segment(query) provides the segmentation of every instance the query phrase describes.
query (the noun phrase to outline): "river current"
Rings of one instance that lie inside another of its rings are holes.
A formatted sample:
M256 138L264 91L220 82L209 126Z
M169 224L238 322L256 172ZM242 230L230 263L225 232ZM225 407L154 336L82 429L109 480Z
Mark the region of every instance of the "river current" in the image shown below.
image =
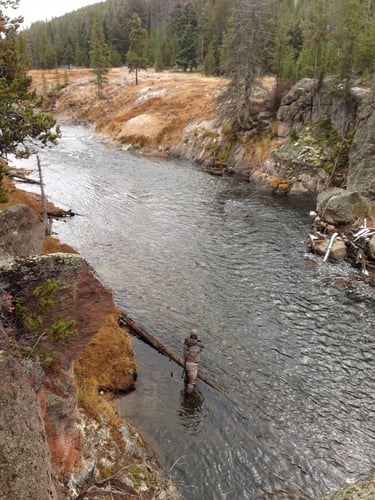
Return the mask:
M58 146L40 153L48 199L79 214L66 221L54 222L53 229L59 238L77 249L92 264L102 282L112 290L118 305L164 344L181 355L183 341L193 327L198 329L205 345L200 366L206 377L222 388L218 392L199 381L195 394L185 397L180 368L136 338L132 339L139 367L137 389L117 402L119 411L136 426L162 466L187 499L315 499L353 481L375 473L374 294L364 286L346 288L338 285L358 272L347 264L328 264L304 251L310 225L308 214L315 204L253 193L250 185L233 179L212 177L188 162L140 157L102 143L87 126L62 124L63 136Z

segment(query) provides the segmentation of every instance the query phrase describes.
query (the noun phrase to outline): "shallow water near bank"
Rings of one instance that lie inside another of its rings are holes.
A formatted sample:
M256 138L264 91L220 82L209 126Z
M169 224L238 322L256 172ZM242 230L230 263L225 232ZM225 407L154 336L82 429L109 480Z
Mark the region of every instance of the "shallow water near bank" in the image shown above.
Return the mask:
M181 355L183 339L193 327L198 328L205 345L201 365L205 375L222 389L218 392L199 382L193 398L184 397L180 368L137 339L133 339L139 370L137 390L117 402L120 412L136 425L163 467L177 484L186 499L221 499L314 498L374 472L375 454L374 415L375 407L374 374L374 299L370 288L347 289L337 286L337 279L357 273L347 264L324 264L321 259L306 255L305 245L310 223L307 214L315 206L254 193L247 183L209 176L188 162L138 157L101 143L94 137L89 127L62 125L63 137L57 148L41 153L46 189L52 202L79 214L71 219L54 223L53 229L61 240L73 246L93 265L102 281L111 289L119 306L166 345Z

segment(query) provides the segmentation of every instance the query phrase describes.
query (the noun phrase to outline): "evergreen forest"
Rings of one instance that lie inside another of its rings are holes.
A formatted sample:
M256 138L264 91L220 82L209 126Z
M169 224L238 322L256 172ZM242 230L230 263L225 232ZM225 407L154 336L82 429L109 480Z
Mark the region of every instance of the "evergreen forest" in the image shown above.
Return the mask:
M252 84L260 74L274 74L279 82L293 83L306 76L320 80L333 74L346 83L355 79L369 83L373 81L375 69L375 31L374 0L107 0L77 10L47 22L37 22L19 34L19 44L31 67L37 69L48 69L60 67L92 67L92 46L98 43L92 36L100 30L104 35L102 41L108 54L108 65L113 67L127 65L132 69L153 67L158 71L172 68L187 71L198 69L207 75L228 76L235 82L246 82L242 91L246 97L251 91Z

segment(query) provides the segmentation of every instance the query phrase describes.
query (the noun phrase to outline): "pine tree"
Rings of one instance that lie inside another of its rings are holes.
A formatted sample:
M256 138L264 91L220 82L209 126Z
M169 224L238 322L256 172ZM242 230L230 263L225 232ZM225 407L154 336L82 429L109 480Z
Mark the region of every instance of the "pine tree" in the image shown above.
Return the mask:
M188 24L185 28L179 41L179 46L177 56L177 64L185 71L189 68L191 71L197 67L197 34L196 30L192 24Z
M299 59L300 70L303 75L314 78L320 85L330 68L330 64L334 63L335 56L329 57L330 52L329 41L328 37L329 33L330 20L329 13L329 0L313 0L306 2L304 17L304 41L302 50Z
M370 19L365 19L364 28L361 33L359 37L359 45L358 58L356 59L357 67L358 71L365 76L366 80L370 80L372 76L375 78L375 16Z
M126 57L127 64L130 72L135 71L135 84L138 85L138 69L146 69L148 60L147 57L147 33L146 29L142 27L141 19L137 14L133 14L132 18L129 24L130 25L129 40L129 50Z
M298 19L296 21L296 12L294 0L282 0L279 2L275 2L273 8L276 10L269 16L273 21L269 27L269 32L271 39L270 43L271 47L272 59L270 63L270 68L276 76L278 85L284 82L294 82L298 77L298 65L297 60L302 47L302 35Z
M204 60L204 71L206 76L210 76L214 74L215 66L214 47L212 42L211 42L208 49L206 56Z
M108 46L105 40L104 34L102 26L97 23L96 22L91 31L90 42L90 64L92 71L96 76L97 89L99 98L103 98L103 85L106 81L105 76L109 71L110 67L110 55Z
M262 70L262 64L261 55L263 50L262 29L261 19L262 15L261 4L261 0L236 0L233 10L232 17L228 29L225 33L221 58L225 74L229 76L231 80L231 89L233 93L235 105L235 112L238 124L241 128L245 129L249 126L251 97L253 92L254 85Z
M175 32L177 39L177 43L176 64L185 71L189 68L191 70L197 67L198 53L198 23L197 14L192 4L188 3L182 8L181 6L177 6L173 13Z
M358 43L361 31L361 0L338 0L334 6L332 6L336 23L336 30L332 35L333 43L337 49L337 56L338 68L340 80L345 81L348 90L353 77L353 70L355 66L355 58L358 51Z
M2 10L18 6L18 1L0 1L0 156L5 158L11 154L17 157L28 157L37 152L40 147L55 143L60 134L55 121L52 117L36 110L37 105L40 104L35 92L31 90L31 78L26 75L25 58L23 53L19 53L16 38L17 31L22 21L21 18L10 19ZM0 192L3 171L0 166Z

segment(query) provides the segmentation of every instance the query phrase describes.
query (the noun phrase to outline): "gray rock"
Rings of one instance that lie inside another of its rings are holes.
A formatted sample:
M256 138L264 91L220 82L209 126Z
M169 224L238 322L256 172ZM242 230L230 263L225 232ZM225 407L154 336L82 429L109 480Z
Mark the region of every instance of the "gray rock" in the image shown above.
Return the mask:
M348 130L348 124L351 128L355 121L357 109L357 101L353 100L349 105L346 99L342 87L338 86L333 79L326 79L318 91L314 80L306 78L298 82L288 93L282 100L277 116L277 119L281 122L279 128L279 133L281 137L285 137L287 132L294 128L298 129L305 125L308 121L315 122L328 120L336 131L340 133L345 130Z
M371 201L358 192L353 192L338 188L332 188L330 189L318 194L317 201L317 211L321 219L333 225L341 225L354 222L357 216L366 214L371 205Z
M33 374L34 368L27 368L18 361L4 353L0 355L0 376L2 383L1 394L0 417L0 499L39 500L57 499L52 479L50 451L45 437L43 421L40 414L40 407L37 401L36 393L33 387L33 381L41 375Z
M311 118L312 94L312 90L314 87L314 80L306 78L298 82L285 96L282 100L280 107L277 114L277 119L281 122L279 131L281 136L284 137L288 134L293 127L298 127Z
M0 258L9 256L24 257L41 253L45 234L43 223L39 221L31 212L29 208L24 205L16 205L4 210L0 212Z
M347 188L353 191L359 191L370 197L374 200L375 198L375 104L373 103L364 103L360 108L358 116L358 120L355 135L351 147L349 157L349 169L347 181Z

